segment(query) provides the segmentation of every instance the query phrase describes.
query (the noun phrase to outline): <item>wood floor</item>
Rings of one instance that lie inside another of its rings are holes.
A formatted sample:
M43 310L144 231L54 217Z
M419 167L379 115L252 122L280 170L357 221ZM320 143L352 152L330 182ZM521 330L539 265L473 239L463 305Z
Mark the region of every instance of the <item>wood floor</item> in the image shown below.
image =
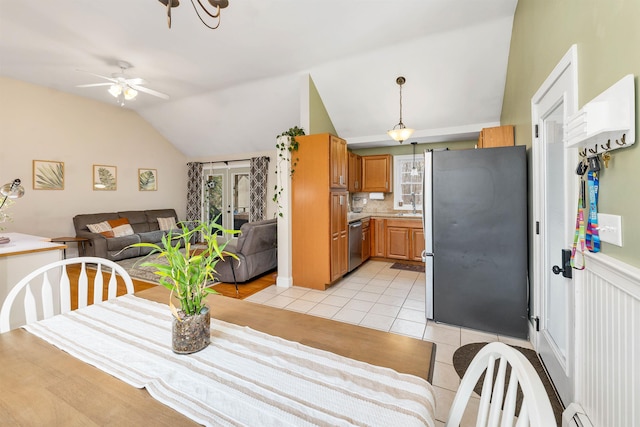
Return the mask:
M213 287L216 291L224 296L239 299L243 299L275 283L277 272L269 272L252 281L238 285L238 294L236 294L235 284L222 283L218 284ZM67 266L67 271L71 284L71 303L72 309L78 309L78 289L77 285L80 272L80 267L75 265ZM143 290L155 287L159 285L145 281L139 280L132 278L135 292L139 292ZM118 277L118 285L117 296L126 294L126 288L122 279ZM111 274L102 272L105 285L102 298L104 301L107 297L107 292L106 285ZM96 273L95 269L87 268L87 274L89 279L89 283L92 283ZM88 303L93 302L93 289L90 285L88 292Z

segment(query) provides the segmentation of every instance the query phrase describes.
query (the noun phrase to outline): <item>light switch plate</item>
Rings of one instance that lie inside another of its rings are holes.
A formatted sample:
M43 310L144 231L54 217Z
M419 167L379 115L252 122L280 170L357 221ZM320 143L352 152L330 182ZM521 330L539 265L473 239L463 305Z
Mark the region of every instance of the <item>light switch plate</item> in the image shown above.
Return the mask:
M622 247L622 235L621 216L599 213L598 216L598 230L601 241L613 244Z

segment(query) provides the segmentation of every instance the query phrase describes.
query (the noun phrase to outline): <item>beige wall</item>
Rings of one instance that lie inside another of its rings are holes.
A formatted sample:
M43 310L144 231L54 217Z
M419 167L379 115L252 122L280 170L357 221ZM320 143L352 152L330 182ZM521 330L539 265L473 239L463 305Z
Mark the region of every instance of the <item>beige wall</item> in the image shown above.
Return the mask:
M330 133L334 135L339 136L336 131L334 126L315 85L310 75L309 78L308 86L309 106L309 129L305 129L306 134Z
M186 158L134 111L11 79L0 78L0 167L0 184L20 177L26 190L26 195L10 208L14 221L5 225L5 230L50 237L75 235L72 219L75 214L154 208L175 208L181 220L186 213ZM65 173L65 189L60 191L33 190L32 163L33 159L63 161ZM117 191L92 191L92 168L94 164L117 166ZM138 192L137 180L138 167L158 169L158 191Z
M638 102L638 76L640 72L640 28L638 21L640 14L640 0L519 0L515 15L501 123L516 125L516 144L531 146L531 98L572 44L577 44L578 54L579 108L626 75L634 73L636 89L636 141L640 119L640 110ZM640 194L637 190L640 182L638 169L640 165L640 143L636 142L633 147L613 151L613 160L608 168L600 173L600 183L599 212L621 215L623 223L623 248L603 243L601 252L640 268L640 224L637 220L640 210Z

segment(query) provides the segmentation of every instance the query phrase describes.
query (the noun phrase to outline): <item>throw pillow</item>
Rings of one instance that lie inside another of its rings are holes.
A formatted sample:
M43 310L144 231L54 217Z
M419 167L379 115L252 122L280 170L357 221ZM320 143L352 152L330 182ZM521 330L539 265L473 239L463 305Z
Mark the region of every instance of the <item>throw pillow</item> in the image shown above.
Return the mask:
M111 238L115 237L113 229L108 231L104 231L99 233L107 238Z
M99 223L93 224L87 224L87 228L93 233L99 233L104 232L111 231L112 227L111 226L107 221L104 221Z
M133 229L130 224L126 224L120 225L113 228L113 231L114 237L120 237L124 236L133 235L134 233Z
M109 220L107 221L111 227L111 228L115 228L122 225L129 224L129 222L127 218L123 217L124 218L113 219L115 220Z
M157 218L160 230L166 231L178 228L174 217L170 217L166 218Z

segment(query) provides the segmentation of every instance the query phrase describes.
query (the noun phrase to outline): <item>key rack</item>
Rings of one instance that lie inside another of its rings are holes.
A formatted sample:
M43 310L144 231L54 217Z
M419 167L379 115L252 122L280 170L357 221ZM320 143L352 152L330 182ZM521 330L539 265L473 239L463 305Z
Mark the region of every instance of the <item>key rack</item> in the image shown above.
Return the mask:
M575 114L569 118L565 130L565 144L566 148L579 147L581 156L593 156L609 151L630 146L635 143L635 92L634 75L629 74L596 97L585 105Z

